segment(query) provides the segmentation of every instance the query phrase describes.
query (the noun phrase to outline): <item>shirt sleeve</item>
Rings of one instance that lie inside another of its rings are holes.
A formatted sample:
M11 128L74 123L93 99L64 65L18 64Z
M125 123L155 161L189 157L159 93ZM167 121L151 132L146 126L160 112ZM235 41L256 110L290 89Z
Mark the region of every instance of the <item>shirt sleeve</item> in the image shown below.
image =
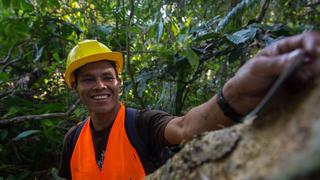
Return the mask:
M156 149L160 149L165 146L169 145L168 141L165 139L164 132L167 125L175 116L169 114L163 111L157 110L140 110L137 117L138 118L137 123L137 128L138 132L140 135L141 139L145 142L148 147L153 147Z
M71 172L70 163L72 154L71 150L72 152L71 146L73 137L75 132L76 126L74 126L67 132L64 138L63 146L62 151L62 153L60 159L60 165L58 175L63 178L67 179L71 179Z

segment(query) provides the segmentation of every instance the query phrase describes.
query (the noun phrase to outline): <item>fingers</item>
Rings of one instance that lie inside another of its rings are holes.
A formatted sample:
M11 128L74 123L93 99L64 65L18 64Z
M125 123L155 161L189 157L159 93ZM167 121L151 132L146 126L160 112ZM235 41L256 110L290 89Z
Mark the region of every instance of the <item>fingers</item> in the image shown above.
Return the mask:
M317 77L320 75L320 57L313 59L310 61L308 56L304 50L298 49L288 53L273 57L260 56L252 60L252 66L251 74L254 76L259 76L266 79L274 79L278 76L285 71L285 68L291 68L291 65L296 66L298 68L295 72L291 77L289 81L288 86L292 91L299 91L306 84L313 81ZM299 61L302 62L303 63L299 63ZM301 64L298 66L295 65Z
M255 75L263 76L268 77L273 77L277 76L283 71L285 67L289 64L295 63L295 61L305 61L306 57L306 56L303 50L299 49L296 50L289 53L283 54L277 56L271 57L263 56L259 56L256 58L252 60L252 73Z
M262 50L260 54L258 55L265 56L275 56L283 54L292 51L296 49L304 49L310 57L315 57L320 55L320 34L317 32L308 32L294 36L289 37L278 41Z
M315 32L312 32L304 34L303 38L303 42L302 43L304 48L307 52L308 53L314 57L320 55L320 34Z
M320 70L320 60L319 58L304 64L295 74L293 78L296 81L300 81L304 83L308 83L308 82L313 80L315 77L319 76Z

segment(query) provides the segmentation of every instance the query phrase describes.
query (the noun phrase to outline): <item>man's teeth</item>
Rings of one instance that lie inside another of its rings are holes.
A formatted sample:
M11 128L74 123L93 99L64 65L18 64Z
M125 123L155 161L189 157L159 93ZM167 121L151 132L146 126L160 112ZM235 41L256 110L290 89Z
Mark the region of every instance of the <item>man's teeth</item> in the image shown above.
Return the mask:
M93 96L94 99L104 99L109 97L111 95L101 95L97 96Z

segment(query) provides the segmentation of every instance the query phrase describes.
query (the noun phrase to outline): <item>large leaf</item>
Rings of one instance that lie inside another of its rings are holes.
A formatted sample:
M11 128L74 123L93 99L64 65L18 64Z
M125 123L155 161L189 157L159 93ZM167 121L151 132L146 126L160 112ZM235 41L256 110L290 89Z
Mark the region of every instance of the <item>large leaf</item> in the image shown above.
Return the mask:
M246 8L253 4L260 2L261 1L253 0L243 0L240 2L230 11L228 13L219 23L215 30L217 32L221 32L230 22L238 16L236 15L240 15L240 12L243 12L243 10L249 10L249 8Z
M158 27L158 43L159 43L163 33L163 30L164 26L162 18L160 18L160 21Z
M1 1L3 8L7 9L10 8L10 1L8 0L3 0Z
M36 54L34 60L36 62L40 59L43 53L44 47L43 45L41 48L38 48L37 44L35 47Z
M196 68L199 64L199 57L191 48L187 48L185 52L186 58L187 56L188 61L192 68Z
M211 32L206 34L205 34L201 36L200 36L193 41L195 42L199 42L207 40L214 39L222 38L224 36L220 33L216 32Z
M6 118L13 115L17 114L19 111L20 110L19 107L17 107L13 106L13 107L8 108L7 113L2 116L2 118Z
M10 75L6 73L2 72L0 74L0 83L3 83L8 82Z
M177 36L179 32L179 28L177 24L174 22L169 23L171 24L171 31L173 32L174 36Z
M51 171L52 176L54 179L55 180L63 180L63 178L59 177L58 172L59 171L55 168L52 168Z
M226 38L233 43L233 44L238 45L242 43L246 43L244 42L249 41L253 39L256 35L257 29L255 28L247 28L249 29L244 29L236 32L231 35L226 34Z
M3 141L5 140L8 134L8 130L6 129L2 129L4 130L0 130L0 140Z
M20 1L21 5L21 8L24 10L33 10L33 6L31 2L29 1L31 0L22 0Z
M40 130L29 130L25 131L19 134L14 138L13 139L14 141L18 141L25 138L29 137L29 136L40 132Z
M98 32L104 35L104 36L108 36L112 34L113 29L112 26L105 24L100 24L96 26Z

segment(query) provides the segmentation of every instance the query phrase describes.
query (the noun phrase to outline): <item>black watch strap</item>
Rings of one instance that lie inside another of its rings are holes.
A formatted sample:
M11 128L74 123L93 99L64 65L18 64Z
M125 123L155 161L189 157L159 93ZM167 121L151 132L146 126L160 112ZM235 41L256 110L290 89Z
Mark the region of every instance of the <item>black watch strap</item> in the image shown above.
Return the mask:
M223 95L223 91L222 89L224 88L221 88L217 95L217 102L219 106L223 112L225 116L226 116L235 122L238 123L243 122L241 121L244 116L240 114L233 109L228 103L225 99Z

